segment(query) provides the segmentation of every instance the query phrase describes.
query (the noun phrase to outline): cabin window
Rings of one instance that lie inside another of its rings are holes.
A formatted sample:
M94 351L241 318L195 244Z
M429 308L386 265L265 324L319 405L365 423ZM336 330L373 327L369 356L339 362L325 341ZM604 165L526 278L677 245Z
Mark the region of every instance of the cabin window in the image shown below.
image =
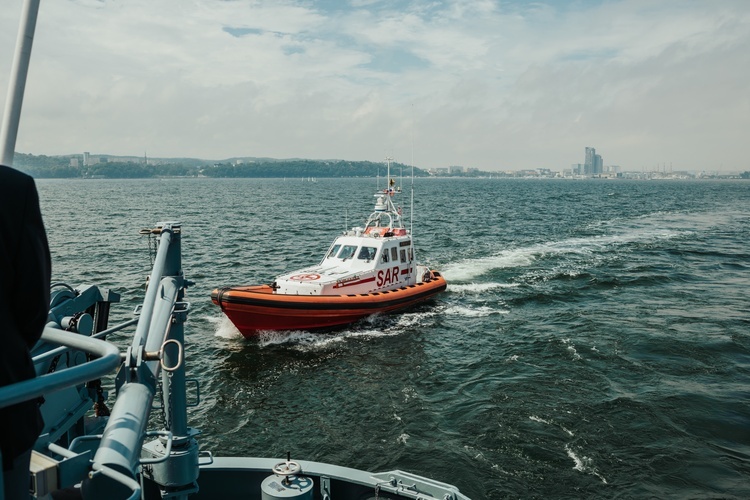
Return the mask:
M400 252L400 259L402 263L405 262L406 262L406 251L405 249L401 249Z
M387 249L383 249L383 252L381 257L381 261L384 263L390 262L389 261L389 254Z
M396 247L392 247L391 250L391 260L393 261L397 261L398 259L398 250Z
M340 244L337 244L333 246L329 253L328 252L327 258L330 258L335 257L341 246Z
M357 247L358 246L346 245L345 245L339 253L338 258L345 260L353 257L356 251Z
M409 261L413 261L413 250L410 246L408 253L408 255Z
M374 259L376 254L376 247L370 247L362 246L358 255L358 259L370 261Z

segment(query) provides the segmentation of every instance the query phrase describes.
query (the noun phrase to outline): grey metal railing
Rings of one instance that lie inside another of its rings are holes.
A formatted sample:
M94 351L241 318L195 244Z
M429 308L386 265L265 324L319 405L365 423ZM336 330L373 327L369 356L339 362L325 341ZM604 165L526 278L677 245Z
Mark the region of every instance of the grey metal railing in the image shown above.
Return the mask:
M64 370L47 374L22 382L0 388L0 408L8 406L32 399L65 387L69 387L84 383L104 376L114 371L121 364L121 356L117 347L105 341L73 333L46 327L41 337L43 341L83 351L97 358L87 363Z

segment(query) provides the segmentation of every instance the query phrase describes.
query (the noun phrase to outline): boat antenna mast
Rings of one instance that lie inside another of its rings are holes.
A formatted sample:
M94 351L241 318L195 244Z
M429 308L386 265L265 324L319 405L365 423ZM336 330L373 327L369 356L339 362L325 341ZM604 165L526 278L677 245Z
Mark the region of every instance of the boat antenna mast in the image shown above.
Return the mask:
M392 197L396 194L395 181L391 176L390 168L391 166L392 157L386 157L387 171L387 185L386 189L387 199L387 207L388 211L394 215L399 227L403 227L403 224L401 220L401 215L400 211L395 206Z
M411 238L412 252L414 261L416 261L416 248L414 244L414 234L413 230L414 214L414 147L413 130L414 118L413 109L414 107L412 103L411 108L412 114L411 118L410 131L411 153L411 176L410 199L410 208L409 233Z

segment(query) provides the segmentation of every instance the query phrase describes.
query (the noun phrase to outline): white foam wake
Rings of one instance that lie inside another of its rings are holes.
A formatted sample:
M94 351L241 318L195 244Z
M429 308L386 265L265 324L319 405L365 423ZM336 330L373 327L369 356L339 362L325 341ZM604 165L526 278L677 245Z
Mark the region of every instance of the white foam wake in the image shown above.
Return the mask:
M584 256L608 253L615 247L636 243L646 243L686 236L693 232L687 229L676 230L660 226L658 222L650 220L629 221L632 227L615 227L613 222L609 224L612 234L575 238L546 242L519 248L503 250L490 256L462 260L446 265L442 271L448 282L463 282L470 281L493 270L530 266L540 258L563 255ZM660 218L659 222L664 223Z

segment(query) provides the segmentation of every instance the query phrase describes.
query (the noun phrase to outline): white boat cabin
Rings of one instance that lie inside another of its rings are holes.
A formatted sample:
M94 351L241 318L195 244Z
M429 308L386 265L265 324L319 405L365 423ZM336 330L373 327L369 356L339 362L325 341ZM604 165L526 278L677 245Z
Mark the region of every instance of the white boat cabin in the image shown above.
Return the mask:
M277 277L275 283L276 293L304 295L333 295L370 293L375 291L390 290L413 284L417 281L411 238L407 230L402 228L369 227L365 229L355 228L336 238L323 259L317 266L310 267Z
M350 295L392 290L421 282L426 271L429 278L429 270L424 266L419 266L415 263L411 235L402 225L399 209L395 207L391 199L395 192L392 186L376 195L375 211L369 216L364 228L356 227L337 237L317 266L305 268L277 277L272 286L277 294L302 295Z

